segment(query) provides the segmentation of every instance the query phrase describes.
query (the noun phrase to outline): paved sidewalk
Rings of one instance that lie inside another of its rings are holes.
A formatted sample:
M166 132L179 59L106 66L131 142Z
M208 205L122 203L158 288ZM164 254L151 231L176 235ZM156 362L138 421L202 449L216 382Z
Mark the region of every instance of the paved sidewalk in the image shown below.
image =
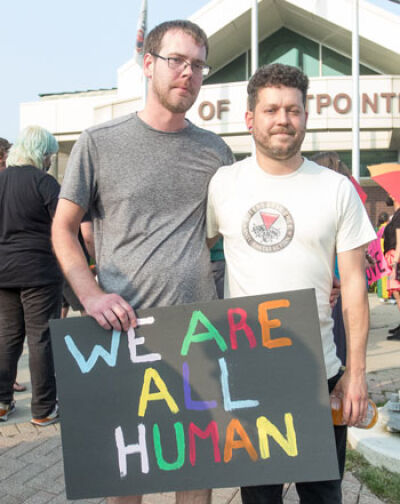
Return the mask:
M42 428L34 426L29 423L30 416L29 409L30 394L28 389L27 393L17 394L17 410L7 423L0 424L0 504L64 504L68 502L65 497L63 467L59 424ZM369 391L372 398L379 403L384 402L390 393L400 390L400 341L386 341L387 329L397 325L400 320L400 315L395 305L381 305L375 295L370 295L371 327L367 358ZM344 504L379 504L383 502L370 493L351 473L346 473L343 485ZM213 490L213 504L241 504L240 494L237 488ZM149 495L144 498L144 504L174 504L174 495L170 493ZM18 380L29 387L29 373L27 369L27 356L25 352L20 362ZM286 491L285 504L299 503L293 484ZM106 499L75 500L79 504L90 503L103 503Z

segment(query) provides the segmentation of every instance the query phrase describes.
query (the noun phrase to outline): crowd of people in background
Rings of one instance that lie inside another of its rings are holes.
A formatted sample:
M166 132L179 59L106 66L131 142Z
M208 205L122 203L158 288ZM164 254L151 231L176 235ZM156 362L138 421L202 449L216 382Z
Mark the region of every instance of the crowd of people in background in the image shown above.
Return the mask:
M297 69L278 64L260 68L250 81L246 123L256 145L256 156L235 164L232 152L219 136L194 126L184 115L194 103L209 67L206 62L208 47L207 37L199 27L185 20L160 24L146 37L143 69L149 83L147 102L142 111L84 131L72 150L62 189L56 179L47 173L58 147L55 137L37 125L23 130L13 145L0 138L0 420L5 421L15 410L14 391L18 391L17 370L25 339L28 343L32 398L32 423L44 427L58 420L57 390L49 330L49 319L67 315L69 307L93 318L105 329L127 330L136 324L134 309L212 300L218 298L272 292L312 284L317 290L330 391L336 391L346 403L345 414L349 426L361 419L366 407L366 382L362 371L365 354L368 320L364 259L367 243L376 237L361 202L353 189L351 173L335 152L317 154L308 162L300 154L306 126L305 98L309 79ZM309 233L310 220L288 242L276 244L275 254L258 242L249 227L245 241L232 216L240 202L235 190L240 183L240 201L256 212L259 201L280 199L280 213L301 223L311 216L304 213L305 202L298 199L311 183L321 201L336 198L339 207L324 208ZM377 228L384 242L384 253L392 272L389 278L381 281L379 290L393 296L400 310L400 282L395 273L400 262L400 202L394 201L394 216L382 215ZM298 484L298 493L317 502L324 492L338 503L341 481ZM281 485L242 488L242 502L281 502ZM336 275L341 277L342 293L333 309L334 341L331 337L329 298L333 277L328 258L336 251ZM210 490L183 492L179 502L210 503ZM346 440L345 427L334 427L342 475ZM206 246L206 194L209 185L207 228L209 238L219 237L210 254ZM109 503L141 503L141 496L110 498ZM351 375L344 367L350 358L352 369L360 367L360 376ZM307 256L300 240L311 241L315 247ZM287 247L292 239L297 256L291 263L286 255L295 253ZM388 338L400 341L400 324ZM289 203L296 213L293 217L284 212ZM96 278L89 267L96 260ZM350 354L345 342L352 341ZM268 271L266 278L259 271ZM267 116L261 110L271 110Z

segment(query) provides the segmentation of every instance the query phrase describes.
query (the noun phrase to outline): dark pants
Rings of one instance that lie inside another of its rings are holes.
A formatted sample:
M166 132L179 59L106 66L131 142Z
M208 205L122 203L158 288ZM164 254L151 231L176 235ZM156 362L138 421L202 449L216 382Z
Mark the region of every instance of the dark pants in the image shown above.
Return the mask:
M341 481L343 477L345 461L347 433L347 426L335 426L334 428L338 461L339 465L340 479L337 480L301 483L296 483L296 489L299 496L301 504L341 504L342 500ZM283 485L278 485L266 485L247 487L241 487L241 493L243 504L283 504L282 495ZM340 374L328 380L329 392L331 392L342 374Z
M343 317L342 308L342 301L341 296L339 296L336 304L334 308L333 307L332 317L334 321L334 325L333 329L334 339L336 347L336 351L337 355L344 366L346 363L346 336Z
M0 288L0 402L9 403L13 398L13 385L16 378L18 361L23 350L24 339L26 334L29 350L29 364L32 387L32 399L31 406L32 416L36 418L45 418L55 406L56 400L56 386L53 360L48 322L49 318L59 318L60 314L62 294L62 284L53 284L44 286L31 288Z
M226 261L222 260L221 261L217 261L211 262L212 272L217 292L218 298L223 300L224 296L224 288L225 266L225 262Z

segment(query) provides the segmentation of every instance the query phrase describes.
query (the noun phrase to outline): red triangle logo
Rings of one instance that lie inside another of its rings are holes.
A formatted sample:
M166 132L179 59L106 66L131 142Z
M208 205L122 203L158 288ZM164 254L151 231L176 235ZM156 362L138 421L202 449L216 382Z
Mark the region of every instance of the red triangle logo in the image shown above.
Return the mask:
M266 212L260 212L260 214L261 216L266 229L269 230L279 217L279 215L264 213Z

